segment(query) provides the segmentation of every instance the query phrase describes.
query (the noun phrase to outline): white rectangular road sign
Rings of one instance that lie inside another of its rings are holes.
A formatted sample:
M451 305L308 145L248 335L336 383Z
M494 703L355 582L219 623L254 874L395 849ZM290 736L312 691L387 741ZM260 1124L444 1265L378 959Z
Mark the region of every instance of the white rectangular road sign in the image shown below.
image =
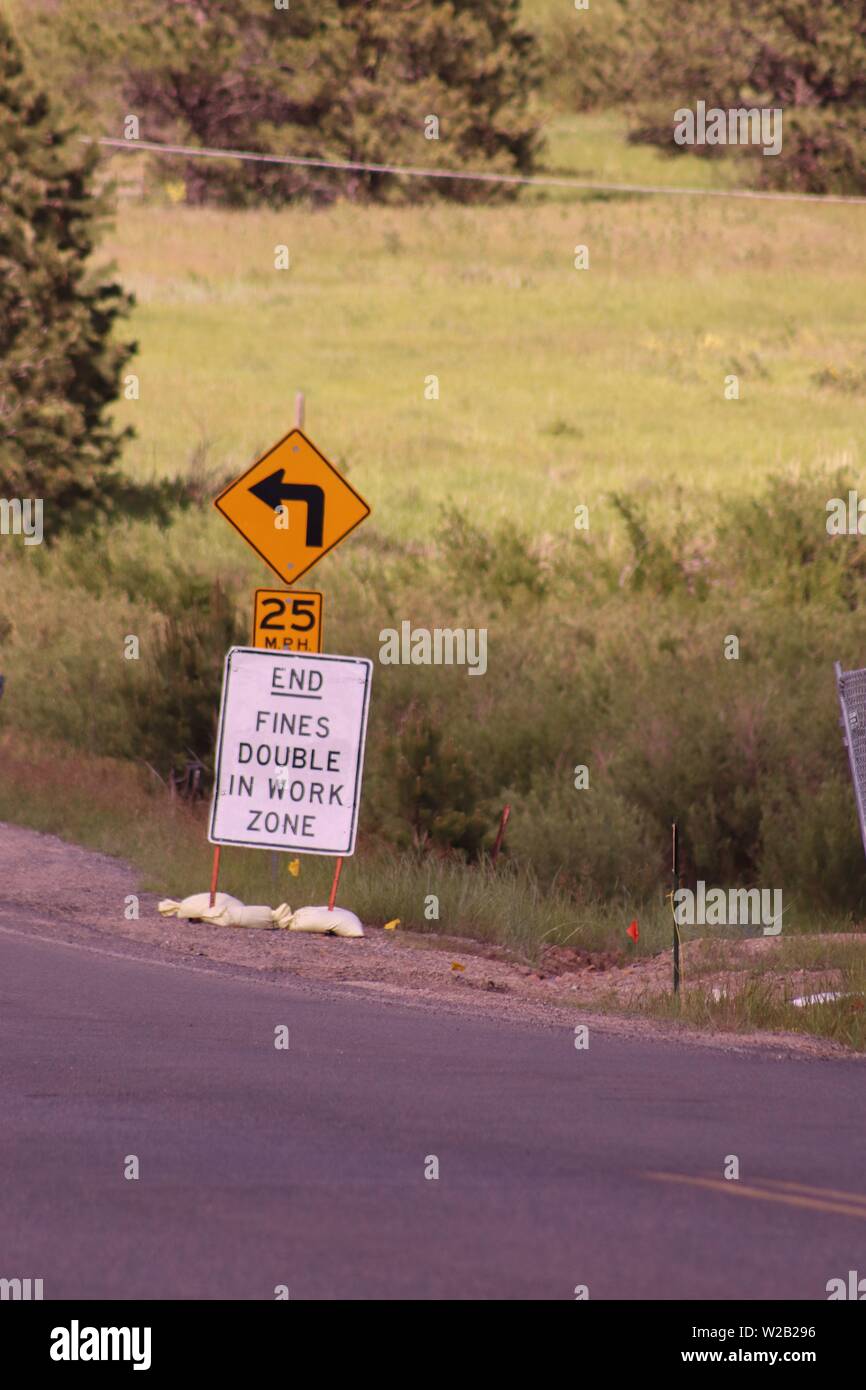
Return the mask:
M355 851L372 662L363 658L271 651L258 648L233 647L227 654L220 713L216 769L209 838L214 843L347 857Z

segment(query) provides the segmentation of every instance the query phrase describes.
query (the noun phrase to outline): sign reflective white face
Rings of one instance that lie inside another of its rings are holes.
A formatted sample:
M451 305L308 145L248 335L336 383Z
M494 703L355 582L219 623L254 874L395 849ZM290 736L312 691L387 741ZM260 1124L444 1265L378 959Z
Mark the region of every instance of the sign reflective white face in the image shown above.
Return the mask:
M372 663L361 658L276 652L237 647L227 654L220 714L216 770L209 836L211 843L330 855L352 855L355 847Z

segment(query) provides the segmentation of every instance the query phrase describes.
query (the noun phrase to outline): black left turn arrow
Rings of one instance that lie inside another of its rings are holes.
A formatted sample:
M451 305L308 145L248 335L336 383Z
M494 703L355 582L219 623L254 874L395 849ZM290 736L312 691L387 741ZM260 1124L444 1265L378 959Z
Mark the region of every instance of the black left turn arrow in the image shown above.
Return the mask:
M321 547L323 543L324 506L325 502L324 492L319 486L311 484L295 484L284 481L284 469L278 469L272 474L250 487L249 491L269 507L275 510L285 501L300 501L306 504L307 510L306 535L306 546L311 547Z

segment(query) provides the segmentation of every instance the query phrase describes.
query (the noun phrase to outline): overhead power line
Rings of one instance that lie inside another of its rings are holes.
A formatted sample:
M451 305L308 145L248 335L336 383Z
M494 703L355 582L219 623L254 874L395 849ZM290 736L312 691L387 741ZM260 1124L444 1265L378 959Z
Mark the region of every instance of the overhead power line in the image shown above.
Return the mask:
M455 180L534 187L551 187L625 194L696 196L821 204L866 205L866 196L827 195L739 189L705 189L633 184L616 184L550 176L529 176L437 169L367 162L327 160L319 158L171 144L161 142L85 136L81 138L84 142L131 152L142 151L193 158L232 159L242 161L317 168L337 171L378 173L407 177Z

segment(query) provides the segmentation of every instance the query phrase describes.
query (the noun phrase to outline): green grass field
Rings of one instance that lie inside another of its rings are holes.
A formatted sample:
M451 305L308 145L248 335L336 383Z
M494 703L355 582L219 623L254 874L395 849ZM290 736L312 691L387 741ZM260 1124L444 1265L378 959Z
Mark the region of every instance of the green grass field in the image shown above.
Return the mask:
M863 212L857 208L670 198L542 200L535 193L516 206L476 209L439 205L421 209L337 207L329 211L232 212L123 204L108 248L138 302L131 330L139 342L140 400L123 403L119 417L138 431L126 465L139 475L182 473L196 453L217 470L240 469L291 427L295 391L306 392L308 433L370 499L381 532L424 540L440 503L455 502L486 518L519 521L535 535L567 533L577 501L597 505L610 487L640 492L646 483L669 478L685 486L698 512L718 493L752 490L767 473L791 464L862 458L863 391L832 389L833 374L855 382L866 366L859 323L866 282L861 256ZM214 544L228 556L237 542L214 517ZM290 270L273 269L277 245L289 247ZM725 400L725 377L739 377L740 400ZM590 269L572 266L578 244L589 247ZM425 400L425 380L438 376L439 400Z

